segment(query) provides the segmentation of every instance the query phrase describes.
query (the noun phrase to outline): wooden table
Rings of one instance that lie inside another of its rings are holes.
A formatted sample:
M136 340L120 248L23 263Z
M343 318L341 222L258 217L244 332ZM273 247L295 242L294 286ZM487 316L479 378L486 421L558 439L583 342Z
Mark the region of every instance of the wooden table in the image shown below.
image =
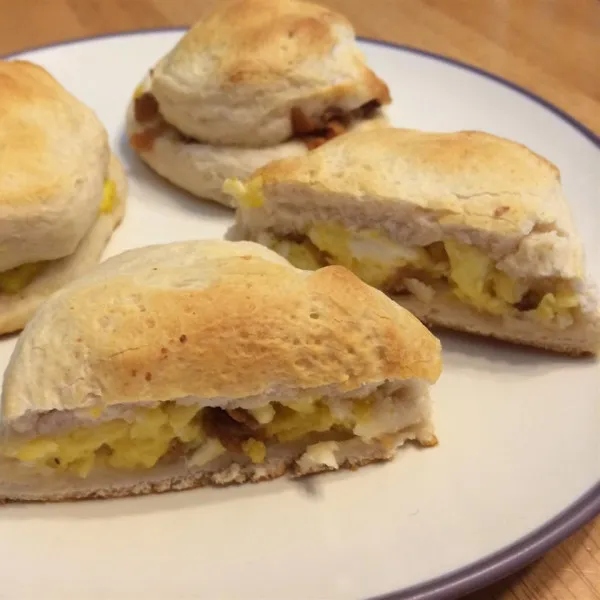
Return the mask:
M478 66L528 88L571 114L600 136L600 0L320 0L345 13L356 25L360 35L411 45L447 55ZM58 41L110 32L190 24L218 2L218 0L0 0L0 56L26 48ZM532 566L508 580L471 596L469 600L521 599L534 600L577 600L600 599L600 517Z

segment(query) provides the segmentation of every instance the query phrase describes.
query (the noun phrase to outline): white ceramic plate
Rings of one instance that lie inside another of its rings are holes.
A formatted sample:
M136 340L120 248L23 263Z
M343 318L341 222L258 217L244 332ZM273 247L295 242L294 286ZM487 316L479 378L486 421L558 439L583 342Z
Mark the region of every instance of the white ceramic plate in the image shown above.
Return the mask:
M444 335L445 372L434 391L439 447L422 451L409 447L391 464L324 476L313 481L310 494L303 485L282 481L222 489L208 489L126 500L39 506L6 506L0 510L0 596L5 599L197 599L357 599L392 593L404 598L454 596L499 577L543 551L600 510L600 365L594 361L565 359L463 337ZM558 165L587 249L592 275L600 282L600 155L597 139L564 115L526 93L472 69L408 49L363 42L370 63L389 84L395 101L391 111L394 124L430 130L481 129L523 142ZM145 244L222 235L233 218L228 211L181 194L148 171L128 150L123 132L123 115L131 93L147 68L176 42L182 32L162 31L90 40L31 51L21 56L43 64L80 99L95 109L109 130L113 146L124 159L130 176L131 194L127 216L108 248L107 255ZM0 342L0 368L4 368L14 344L11 339Z

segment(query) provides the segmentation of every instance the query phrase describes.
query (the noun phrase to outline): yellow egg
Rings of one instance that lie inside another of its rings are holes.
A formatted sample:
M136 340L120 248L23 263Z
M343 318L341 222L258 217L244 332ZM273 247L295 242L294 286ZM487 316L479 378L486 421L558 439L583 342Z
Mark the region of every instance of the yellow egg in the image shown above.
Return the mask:
M156 463L168 450L172 439L169 429L165 427L155 432L155 438L136 439L134 444L131 440L124 439L114 442L111 446L112 452L108 459L108 464L113 467L125 469L144 468L152 468Z
M493 275L493 286L496 296L502 300L510 304L515 304L521 301L528 289L527 285L522 282L517 281L513 279L507 274L501 271L496 270Z
M494 282L498 272L495 268L490 258L477 248L451 240L445 240L444 245L450 261L450 278L456 286L453 293L462 301L472 305L482 311L498 315L506 314L511 311L512 307L506 300L493 296L489 290ZM499 275L497 281L503 293L513 293Z
M359 260L352 261L351 270L361 279L366 283L374 287L381 287L393 277L399 266L391 265L368 259Z
M301 401L291 402L287 403L286 406L297 412L305 414L310 414L315 412L316 408L315 402L312 400Z
M142 96L146 91L146 87L143 82L136 87L134 91L133 98L136 99Z
M558 307L564 309L577 307L579 304L579 298L577 294L572 291L558 291L555 295L555 300Z
M237 200L239 205L248 208L256 208L264 205L264 195L262 191L263 182L261 177L255 177L246 184L242 183L238 178L230 178L225 181L222 188L223 192L233 197Z
M265 459L266 455L266 447L264 443L253 438L250 438L242 443L242 451L250 458L252 462L256 464L263 463Z
M331 255L337 263L350 268L352 259L349 246L350 238L349 232L342 225L331 223L317 222L310 227L307 233L308 237L318 249Z
M472 246L467 245L451 240L447 240L444 245L449 258L451 271L450 277L465 296L477 298L483 294L485 285L492 268L492 262L483 252Z
M92 454L90 454L73 462L70 469L72 471L81 477L84 478L88 476L94 466L95 460L95 456Z
M75 430L61 439L72 444L79 444L83 445L88 443L101 445L104 443L109 443L117 439L128 436L130 425L127 421L121 419L117 419L97 424L97 426Z
M350 244L352 239L349 231L340 225L331 223L316 223L308 230L308 236L312 243L321 251L326 253L332 258L334 263L344 266L353 272L364 281L370 285L379 287L391 276L399 266L395 263L391 264L366 258L359 260L354 257Z
M568 318L567 324L571 324L572 320L571 310L579 305L578 295L573 292L564 292L550 293L545 294L535 310L535 315L540 319L544 321L552 321L557 317Z
M325 265L313 248L304 243L300 243L292 241L284 240L279 241L275 240L268 246L273 250L287 259L291 264L300 269L307 270L316 270Z
M40 262L28 263L19 266L4 272L0 273L0 292L8 294L16 294L25 288L41 271L47 263L40 260Z
M371 417L372 406L373 402L373 398L368 397L363 399L357 400L353 403L353 414L357 422L363 422L368 421Z
M513 279L507 274L495 268L490 259L480 249L453 241L446 241L445 246L450 260L451 272L450 277L456 286L454 293L463 301L491 314L502 315L514 313L517 309L513 306L521 301L529 287L524 283ZM571 317L569 310L578 306L579 300L576 294L569 290L560 290L556 294L550 293L545 294L534 312L539 319L551 321L558 316Z
M346 267L368 284L379 288L384 287L390 281L405 267L411 267L422 271L435 277L441 277L448 271L447 259L438 261L425 248L404 246L388 238L384 233L372 230L350 231L341 225L333 223L317 222L309 228L307 235L313 244L321 251L330 256L333 262Z
M200 410L193 406L178 405L174 403L152 408L138 408L133 411L136 418L132 424L120 419L100 423L93 427L80 428L64 435L40 438L26 442L16 447L10 446L3 448L3 454L29 462L34 462L60 470L68 470L85 478L94 466L95 456L105 448L107 456L102 460L114 468L127 468L152 467L168 450L173 439L177 438L186 443L200 444L205 436L198 421L193 420Z
M179 429L177 433L177 437L181 442L185 443L189 443L193 442L196 444L198 444L204 440L205 436L199 424L195 423L190 423L184 427Z
M16 294L23 290L42 270L46 265L48 261L40 261L21 265L7 271L0 273L0 292L7 294ZM103 196L99 209L100 213L107 214L113 211L117 201L116 183L111 180L104 181Z
M208 438L204 444L198 449L194 453L187 461L190 466L201 467L222 455L226 452L226 450L218 439L212 438Z
M271 404L263 406L248 410L260 424L266 424L272 421L275 416L275 410Z
M12 455L22 461L29 462L44 460L58 451L58 444L52 440L44 437L29 441L16 450L16 452Z
M329 430L336 423L327 406L321 405L317 405L315 411L309 414L300 413L292 410L286 407L281 407L275 419L267 426L266 430L269 437L275 437L282 442L296 440L312 432L321 432Z
M162 407L166 415L169 423L175 435L179 436L181 432L187 431L189 424L199 411L199 407L192 405L185 405L172 403Z
M166 412L159 409L151 408L141 408L136 411L136 418L134 422L131 426L130 435L132 439L136 439L151 438L161 427L169 422L169 418Z
M103 196L99 209L102 214L110 214L114 209L116 205L117 199L117 194L116 183L112 180L109 179L104 181Z

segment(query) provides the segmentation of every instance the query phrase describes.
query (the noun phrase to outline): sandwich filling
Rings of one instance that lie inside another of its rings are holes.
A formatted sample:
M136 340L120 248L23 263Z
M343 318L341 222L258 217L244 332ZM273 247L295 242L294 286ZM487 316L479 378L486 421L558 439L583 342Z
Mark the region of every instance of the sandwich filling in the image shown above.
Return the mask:
M379 113L381 105L380 100L374 99L351 111L345 111L335 106L329 107L318 119L307 117L299 107L291 107L290 118L293 134L291 138L302 141L308 150L315 149L330 140L345 133L357 121L375 118ZM152 150L155 140L169 129L176 132L182 143L191 144L203 142L187 135L165 121L160 112L158 103L155 97L149 89L149 84L141 84L135 91L133 99L133 112L135 121L144 129L130 136L130 142L133 148L140 152Z
M13 295L17 294L27 287L52 261L37 261L39 262L26 263L0 273L0 293ZM118 204L116 183L112 179L107 179L104 183L102 200L99 209L99 215L113 213Z
M502 270L480 248L447 238L425 246L406 246L392 239L383 232L370 229L352 230L338 223L316 221L301 231L285 232L269 229L254 235L256 241L274 250L299 269L312 270L331 264L339 264L349 269L367 283L393 296L411 294L423 302L430 302L445 295L453 297L481 312L502 317L523 317L563 329L570 327L585 310L576 281L553 278L541 278L530 280L514 278ZM262 182L258 178L245 185L235 180L227 181L223 191L236 197L244 210L263 206Z
M377 391L360 399L305 398L294 402L272 402L253 409L205 407L171 401L148 407L128 408L121 417L102 421L101 410L91 410L90 416L99 421L51 435L43 435L30 439L15 438L4 443L1 451L3 455L46 473L67 472L85 478L96 468L110 468L126 470L150 469L160 462L166 463L184 459L190 467L204 467L227 452L237 453L238 459L262 464L272 446L295 448L301 443L300 457L311 445L323 449L321 444L328 443L331 450L338 442L358 437L368 443L374 441L394 447L389 436L406 429L415 431L405 438L417 438L422 445L435 445L436 439L428 429L427 396L420 383L412 392L404 395L384 396Z

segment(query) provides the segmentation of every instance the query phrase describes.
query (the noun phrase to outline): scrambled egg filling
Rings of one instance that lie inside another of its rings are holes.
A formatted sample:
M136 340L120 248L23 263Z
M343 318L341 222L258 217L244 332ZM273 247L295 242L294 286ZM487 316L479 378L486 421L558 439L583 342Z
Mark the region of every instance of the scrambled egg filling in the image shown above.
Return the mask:
M201 408L168 402L156 407L132 409L134 420L116 419L90 427L83 427L61 435L40 437L24 442L7 443L1 450L4 455L35 466L49 468L55 471L73 473L84 478L98 465L127 470L154 467L158 461L179 445L184 449L191 465L202 466L227 451L218 438L208 438L202 427ZM334 418L327 406L319 400L298 402L288 406L275 403L249 411L261 426L253 438L250 434L241 444L241 451L255 463L263 463L267 449L264 441L287 442L297 440L311 433L328 431L335 427L350 431L358 424L364 423L369 417L372 399L355 400L353 418L344 421Z
M315 222L303 233L304 241L285 239L266 233L258 240L283 256L299 269L313 270L329 264L340 264L352 271L369 284L389 292L396 292L403 289L415 290L415 281L429 283L435 280L443 280L449 283L453 294L463 301L483 312L495 315L512 315L525 311L541 321L557 323L561 328L573 324L575 310L579 307L579 297L566 281L550 289L531 290L524 282L516 280L497 268L489 257L478 248L449 239L424 247L409 247L398 244L379 231L351 231L336 223ZM237 179L226 180L223 190L237 199L241 208L256 208L264 205L263 182L260 176L252 179L245 184Z
M39 261L21 265L9 270L0 273L0 293L15 295L20 292L31 283L36 276L40 274L50 261ZM114 209L117 202L117 193L115 181L107 180L104 183L103 196L99 210L101 214L110 214Z
M141 97L147 90L146 91L146 86L144 83L140 83L135 89L133 94L133 98L135 99Z
M530 307L523 302L530 290L524 282L513 279L504 272L497 269L492 261L479 249L450 239L425 247L404 247L387 238L384 234L373 231L350 232L339 225L327 223L315 223L308 228L304 241L294 241L267 235L261 241L283 256L298 268L313 270L329 264L340 264L352 271L368 284L392 293L400 291L405 279L415 279L429 283L439 280L448 282L454 295L464 302L483 312L495 315L513 315L519 312L529 312L541 321L557 321L563 328L573 323L573 310L579 306L578 295L566 285L551 292L545 291L538 294L539 300Z
M392 241L379 232L368 230L352 232L337 224L316 222L309 228L306 235L312 244L321 252L332 258L336 264L341 264L356 274L367 283L375 287L384 287L401 270L407 267L426 273L435 278L442 278L448 271L447 261L436 261L434 250L430 253L423 247L406 247Z
M263 185L263 181L261 177L255 177L246 184L242 183L238 178L231 178L226 180L223 185L223 192L235 198L240 206L247 208L256 208L264 205L264 196L262 191Z
M108 179L104 181L103 193L103 197L99 209L101 214L108 214L112 213L117 205L118 200L117 193L117 189L115 181Z
M0 292L6 294L16 294L26 287L43 269L46 265L46 261L41 261L37 262L24 264L4 272L0 273Z

